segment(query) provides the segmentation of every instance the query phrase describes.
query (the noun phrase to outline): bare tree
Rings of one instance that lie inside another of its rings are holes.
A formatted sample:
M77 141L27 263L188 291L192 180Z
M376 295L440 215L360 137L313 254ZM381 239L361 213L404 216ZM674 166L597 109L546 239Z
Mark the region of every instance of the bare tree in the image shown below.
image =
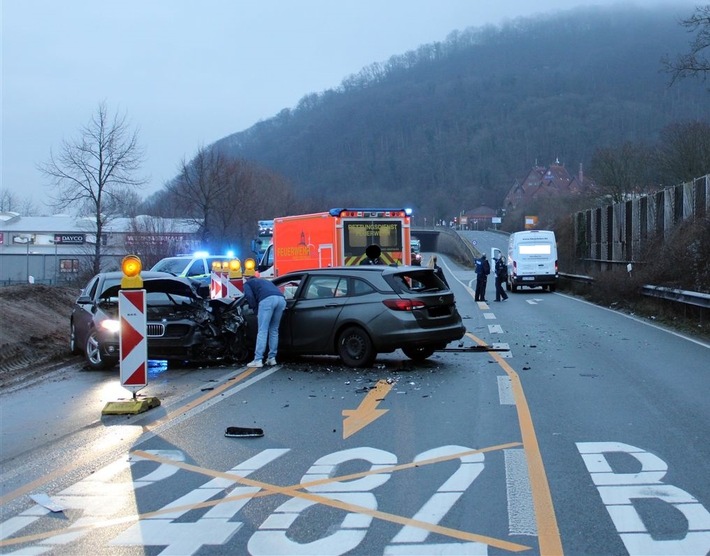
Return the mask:
M143 201L139 193L132 188L124 188L116 190L116 194L111 196L105 209L104 212L121 217L134 218L139 214Z
M658 167L658 171L664 186L671 186L690 181L710 173L710 124L702 121L691 121L687 122L678 122L670 124L661 131L661 140L656 159Z
M254 167L243 159L226 159L223 167L222 178L225 185L224 196L221 202L215 208L212 224L212 231L215 241L223 248L242 247L248 239L244 233L253 234L256 225L255 210L263 200L261 195L255 186Z
M193 251L194 245L190 227L180 220L142 215L131 219L130 231L125 238L126 247L133 253L140 256L145 268L150 268L162 258Z
M594 177L600 188L600 193L609 197L614 202L621 202L627 199L629 195L645 193L653 189L654 185L651 181L651 152L649 148L637 143L627 142L618 147L596 149L591 162L590 172Z
M18 212L20 206L20 202L19 198L17 194L4 188L0 190L0 212Z
M695 12L688 18L679 23L691 32L697 31L695 38L690 44L690 52L679 56L674 60L664 59L663 63L667 71L672 75L671 84L677 80L690 76L701 76L705 79L710 71L710 59L702 52L710 46L710 4L702 6L697 6Z
M30 198L24 198L9 190L4 188L0 189L0 212L16 212L24 216L33 216L38 214L38 211L36 207L32 202Z
M214 147L201 147L191 161L183 161L178 177L165 186L165 193L150 199L146 206L149 211L164 216L186 218L189 222L198 226L201 248L217 251L228 249L236 249L241 252L248 252L249 241L256 235L258 219L290 214L298 204L290 184L282 177L243 159L233 157Z
M57 189L52 197L55 206L61 210L68 208L77 209L81 214L90 216L96 221L91 232L96 234L92 265L94 274L101 271L102 239L105 226L116 214L116 207L121 207L121 199L125 192L145 183L145 179L135 179L134 174L139 170L144 158L144 151L139 147L137 131L129 129L125 116L115 115L110 117L105 103L101 103L89 123L82 128L78 137L70 141L64 140L57 155L50 151L49 160L38 167Z
M201 147L193 159L189 162L183 160L179 175L174 181L166 185L166 189L174 198L180 202L185 217L199 226L201 242L203 248L217 247L210 244L214 241L213 221L218 206L225 202L228 184L225 178L226 172L225 167L227 162L224 156L215 150Z

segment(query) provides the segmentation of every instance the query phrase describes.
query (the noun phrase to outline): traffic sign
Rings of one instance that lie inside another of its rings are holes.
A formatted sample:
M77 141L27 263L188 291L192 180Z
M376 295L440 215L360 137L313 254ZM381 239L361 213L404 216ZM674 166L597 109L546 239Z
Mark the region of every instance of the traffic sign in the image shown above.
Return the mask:
M120 371L121 385L135 393L147 385L147 329L146 306L146 289L138 290L119 290L120 352Z

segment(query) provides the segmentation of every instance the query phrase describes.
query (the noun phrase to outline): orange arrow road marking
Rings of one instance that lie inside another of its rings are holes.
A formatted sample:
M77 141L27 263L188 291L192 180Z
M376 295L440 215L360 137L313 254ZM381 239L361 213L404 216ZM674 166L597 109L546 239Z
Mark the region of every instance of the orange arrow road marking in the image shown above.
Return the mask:
M360 430L372 422L386 413L389 409L377 409L377 407L391 389L393 385L384 380L379 380L376 385L366 396L356 410L343 410L342 414L345 418L343 422L343 439L347 438Z

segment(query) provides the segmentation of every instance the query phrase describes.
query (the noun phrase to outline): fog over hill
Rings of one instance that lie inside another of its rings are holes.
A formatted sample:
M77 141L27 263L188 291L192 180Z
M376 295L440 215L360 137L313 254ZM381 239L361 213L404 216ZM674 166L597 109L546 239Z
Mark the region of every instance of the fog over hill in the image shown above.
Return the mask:
M664 56L673 58L687 51L691 35L680 25L676 7L648 9L620 7L576 9L551 16L514 20L500 27L472 28L451 33L445 40L393 57L384 64L374 63L344 80L337 89L305 95L297 107L217 142L212 146L229 155L250 160L286 177L294 186L298 198L312 200L313 208L321 211L331 206L406 205L423 215L446 216L481 205L499 208L512 184L535 164L546 165L558 160L575 174L581 163L587 169L597 148L618 146L627 141L655 144L662 129L671 123L695 120L710 121L710 96L707 83L697 79L683 79L672 86L661 62Z

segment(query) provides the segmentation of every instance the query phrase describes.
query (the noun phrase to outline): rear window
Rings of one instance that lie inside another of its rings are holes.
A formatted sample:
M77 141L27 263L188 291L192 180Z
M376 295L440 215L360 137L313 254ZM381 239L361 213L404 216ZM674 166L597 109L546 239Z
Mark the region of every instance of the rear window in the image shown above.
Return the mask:
M430 269L422 269L418 270L406 271L384 276L385 279L397 293L420 293L424 292L429 293L448 291L447 285Z

